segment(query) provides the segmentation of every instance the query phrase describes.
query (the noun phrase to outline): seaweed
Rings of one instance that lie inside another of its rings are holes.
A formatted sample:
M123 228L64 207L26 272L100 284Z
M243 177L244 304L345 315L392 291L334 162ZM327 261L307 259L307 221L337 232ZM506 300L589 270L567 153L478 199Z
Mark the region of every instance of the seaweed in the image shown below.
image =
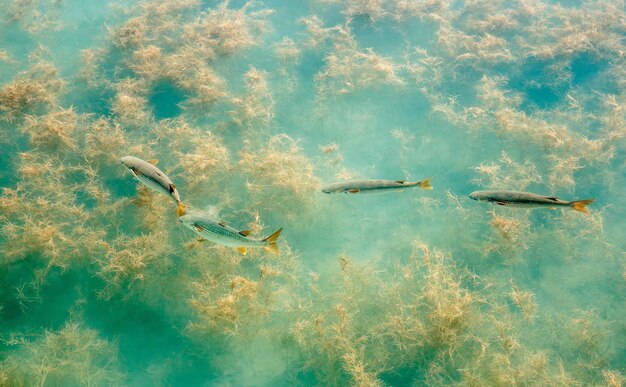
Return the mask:
M125 375L121 370L116 345L100 337L97 331L82 326L79 322L69 321L57 331L46 331L42 334L34 337L22 336L15 333L8 344L16 349L0 363L0 382L16 386L69 384L92 385L120 385L124 383Z
M57 104L58 96L64 86L65 82L58 77L58 70L50 64L44 62L34 64L31 68L18 74L14 80L2 86L0 90L0 112L2 112L2 120L10 122L23 118L25 114L37 112L47 107L52 106Z

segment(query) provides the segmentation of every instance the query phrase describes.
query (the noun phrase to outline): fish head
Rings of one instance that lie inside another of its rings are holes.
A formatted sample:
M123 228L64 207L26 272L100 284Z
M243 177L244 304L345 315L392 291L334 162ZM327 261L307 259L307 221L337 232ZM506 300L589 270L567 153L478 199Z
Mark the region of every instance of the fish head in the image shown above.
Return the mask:
M133 168L134 164L134 158L131 156L125 156L121 158L120 161L123 165L130 169Z
M479 201L486 200L486 198L481 195L479 191L475 191L477 192L473 192L469 195L469 199L470 198L473 200Z

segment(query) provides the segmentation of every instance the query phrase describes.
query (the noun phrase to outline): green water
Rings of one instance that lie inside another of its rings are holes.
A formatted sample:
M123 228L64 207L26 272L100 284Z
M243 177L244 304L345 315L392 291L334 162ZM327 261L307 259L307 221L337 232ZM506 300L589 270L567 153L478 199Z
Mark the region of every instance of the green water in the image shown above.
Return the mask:
M626 372L626 210L626 113L625 14L623 2L329 0L245 2L222 2L190 0L133 2L0 0L0 373L0 386L149 385L289 386L320 385L622 386ZM257 248L243 255L234 249L202 242L177 220L174 202L142 186L119 161L125 155L159 160L158 167L172 179L188 209L201 212L217 206L221 220L260 239L282 226L278 256ZM593 198L589 215L569 209L519 209L474 202L467 195L481 189L523 190L570 200ZM431 177L434 190L413 189L374 195L325 195L321 186L348 179L422 180Z

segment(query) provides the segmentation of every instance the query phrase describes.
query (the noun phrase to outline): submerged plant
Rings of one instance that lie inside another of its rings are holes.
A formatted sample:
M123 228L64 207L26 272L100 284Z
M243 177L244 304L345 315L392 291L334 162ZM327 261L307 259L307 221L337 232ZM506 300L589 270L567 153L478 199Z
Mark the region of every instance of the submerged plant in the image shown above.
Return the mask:
M115 345L101 338L95 330L89 329L76 322L68 322L57 331L46 331L39 337L31 338L27 336L22 337L16 336L8 343L16 349L0 363L0 383L13 386L52 385L65 385L69 384L86 385L123 385L125 376L119 363L117 349Z
M532 322L536 318L536 314L538 307L537 303L535 301L535 295L530 291L523 291L519 289L515 283L511 279L511 291L509 295L513 304L517 306L522 312L525 320Z
M498 163L485 164L483 163L474 168L482 177L474 180L475 183L485 188L496 189L523 190L532 183L541 182L541 177L538 172L536 167L530 160L526 160L522 163L515 162L506 152L502 152Z
M318 185L318 181L314 174L313 164L302 153L295 140L286 135L277 135L270 138L266 145L259 149L248 143L241 152L239 166L251 177L247 185L247 189L252 195L258 208L263 208L272 212L272 209L282 209L281 212L285 215L292 213L299 207L298 211L307 206L313 201L313 195ZM277 202L269 199L265 187L269 185L277 191L271 194L274 198L278 191L282 197L282 202Z
M13 81L4 85L0 89L0 119L11 122L21 118L28 113L34 113L46 107L56 105L59 94L65 84L65 82L58 77L58 70L50 64L43 62L34 65L29 69L20 73Z
M244 75L248 90L247 94L241 98L235 98L232 101L236 108L231 114L235 123L241 126L258 131L268 126L271 122L274 116L274 102L268 86L267 75L258 69L252 68Z

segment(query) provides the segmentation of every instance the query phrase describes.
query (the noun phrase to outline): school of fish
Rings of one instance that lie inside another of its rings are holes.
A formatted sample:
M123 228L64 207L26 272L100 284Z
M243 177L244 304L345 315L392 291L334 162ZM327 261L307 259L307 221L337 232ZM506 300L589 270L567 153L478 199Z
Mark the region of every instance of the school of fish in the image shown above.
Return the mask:
M250 230L238 230L219 220L215 214L209 214L198 211L188 211L182 201L175 185L166 174L156 167L158 160L150 160L146 161L134 156L126 156L121 159L122 164L128 168L135 178L150 189L165 195L174 200L177 206L176 212L180 222L199 236L201 241L206 240L219 245L235 248L242 254L246 254L249 248L263 248L274 255L278 253L277 240L282 231L282 227L263 239L250 238ZM503 190L483 190L473 192L468 196L473 200L491 203L501 206L531 208L547 208L568 207L580 212L589 213L587 206L595 200L589 199L567 201L555 197L539 195L534 193ZM404 180L354 180L339 182L327 185L322 188L321 192L328 194L344 193L349 194L396 192L417 187L427 190L433 189L429 178L415 182L408 182Z

